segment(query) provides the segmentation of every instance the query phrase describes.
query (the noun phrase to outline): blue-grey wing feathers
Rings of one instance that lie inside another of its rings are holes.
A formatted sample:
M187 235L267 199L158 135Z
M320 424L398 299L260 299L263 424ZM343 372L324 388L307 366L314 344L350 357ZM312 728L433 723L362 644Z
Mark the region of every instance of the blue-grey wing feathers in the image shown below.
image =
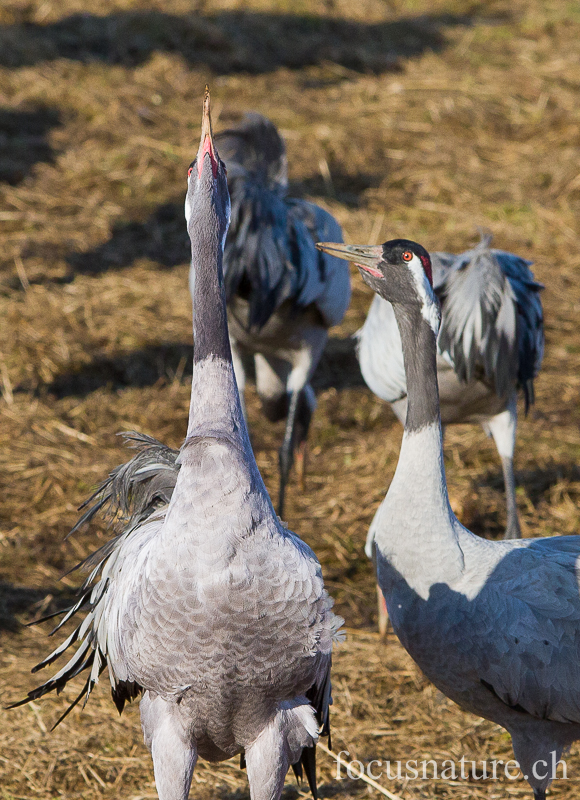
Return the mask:
M345 313L350 297L350 285L347 265L340 260L316 250L315 243L321 240L342 242L341 227L328 212L307 201L286 198L287 166L284 142L273 123L255 112L247 115L237 127L220 133L216 138L228 170L228 184L232 203L231 220L224 253L224 266L227 301L237 294L247 300L249 305L248 330L259 331L284 302L292 301L298 311L315 302L326 326L337 324Z

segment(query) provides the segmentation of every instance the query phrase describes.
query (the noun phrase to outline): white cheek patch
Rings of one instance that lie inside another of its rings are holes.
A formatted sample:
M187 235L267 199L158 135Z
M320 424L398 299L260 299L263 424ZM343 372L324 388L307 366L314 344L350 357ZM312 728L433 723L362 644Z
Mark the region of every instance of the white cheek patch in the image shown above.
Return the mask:
M439 329L440 321L439 310L434 295L433 290L425 272L423 265L419 257L415 253L412 259L406 265L412 274L422 305L421 312L423 317L428 323L436 336Z
M188 194L186 194L185 201L185 220L188 225L191 214L191 206L189 200Z

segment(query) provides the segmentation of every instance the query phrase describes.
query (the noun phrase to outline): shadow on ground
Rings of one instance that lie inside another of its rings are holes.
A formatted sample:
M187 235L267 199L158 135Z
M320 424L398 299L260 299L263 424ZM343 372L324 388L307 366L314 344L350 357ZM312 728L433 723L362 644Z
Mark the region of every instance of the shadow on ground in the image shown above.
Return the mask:
M121 353L112 357L99 357L77 370L62 373L50 383L37 386L34 393L41 396L49 393L59 399L71 396L82 397L103 388L116 391L131 387L142 388L156 384L190 379L192 372L192 347L184 344L164 344L149 346L136 351ZM354 341L349 337L343 339L331 337L313 380L314 387L318 392L331 387L341 389L364 385L354 350ZM27 391L28 387L20 386L15 391Z
M538 505L542 500L553 502L551 495L553 490L560 484L562 492L569 493L576 503L580 499L577 495L580 490L580 485L573 486L580 483L580 465L572 463L555 463L548 468L517 471L516 478L518 486L524 487L529 498L534 506Z
M149 258L163 268L169 268L189 262L191 256L190 245L185 222L183 198L179 201L169 202L160 206L143 222L132 221L115 224L108 241L90 251L69 254L66 259L71 272L68 277L70 281L76 274L97 275L106 271L127 268L140 258Z
M142 388L155 385L160 382L167 383L192 375L192 346L177 344L149 345L139 350L118 354L112 357L97 357L90 363L76 370L62 373L49 384L40 384L34 392L41 396L48 393L59 399L70 396L84 397L101 388L116 391L130 387Z
M184 16L149 10L121 12L100 16L89 13L75 14L46 25L25 21L0 27L0 66L20 67L60 58L74 59L83 62L99 61L131 67L141 64L157 51L179 53L191 65L204 64L218 74L237 72L263 73L282 67L297 69L305 66L331 62L356 71L379 73L400 67L400 58L417 57L427 50L441 51L447 44L442 31L444 27L473 24L476 12L467 15L445 14L411 17L397 21L372 24L320 16L231 11L205 16L196 11ZM481 13L485 14L485 6L481 3Z
M70 271L64 280L71 281L76 274L96 275L111 270L117 270L130 267L137 259L146 258L166 269L190 262L190 245L184 218L184 200L181 196L158 207L143 221L119 222L115 224L107 241L91 250L67 254L66 259ZM330 186L322 177L313 176L291 186L288 194L292 197L316 196L332 198L350 207L361 206L361 195L366 189L378 186L383 178L372 175L351 175L338 171L332 171Z
M0 183L4 182L15 185L21 182L28 174L34 165L39 162L53 163L54 159L54 152L47 139L47 135L51 129L61 124L60 114L57 109L46 107L39 107L34 109L24 110L16 110L0 108Z
M45 589L36 589L16 586L6 581L0 580L0 632L16 632L22 629L22 624L17 618L22 615L32 620L70 605L71 595L70 590L56 590L52 592Z

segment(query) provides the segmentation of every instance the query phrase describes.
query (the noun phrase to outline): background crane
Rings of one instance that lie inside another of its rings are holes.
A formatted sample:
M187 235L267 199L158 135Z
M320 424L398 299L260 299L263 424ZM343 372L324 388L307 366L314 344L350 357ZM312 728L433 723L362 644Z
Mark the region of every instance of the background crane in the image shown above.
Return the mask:
M438 342L437 373L443 425L462 423L479 423L494 440L501 460L506 494L507 516L504 539L521 538L517 506L513 463L517 421L517 389L523 392L526 413L534 398L533 382L541 367L544 345L543 315L540 293L543 286L534 280L529 262L513 254L490 247L491 238L485 235L476 247L461 254L432 253L433 284L442 307L442 319ZM389 403L403 425L407 409L407 393L401 340L392 306L377 294L373 299L364 325L358 333L358 357L365 382L377 396Z

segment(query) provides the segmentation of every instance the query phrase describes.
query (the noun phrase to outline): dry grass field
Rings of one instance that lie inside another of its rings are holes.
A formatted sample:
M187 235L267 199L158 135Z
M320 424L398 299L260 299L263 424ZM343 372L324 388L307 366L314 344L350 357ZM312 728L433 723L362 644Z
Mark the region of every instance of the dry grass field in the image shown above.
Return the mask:
M185 432L191 370L191 308L187 289L188 245L182 210L187 168L197 146L203 85L211 84L216 130L253 108L273 118L287 140L292 193L320 202L340 219L348 242L375 243L400 235L416 239L430 249L464 250L478 239L477 227L493 232L495 245L535 261L535 275L545 284L546 354L532 411L520 424L516 457L519 508L526 537L579 531L580 465L580 4L571 0L95 0L2 0L0 14L0 702L5 706L35 684L30 669L50 647L46 626L26 628L22 624L68 600L79 580L77 573L58 579L108 535L104 530L83 531L64 542L82 500L110 469L128 457L116 432L136 428L177 447ZM343 325L335 331L317 378L319 405L313 424L306 492L289 487L287 522L315 549L350 636L337 652L334 674L333 749L360 759L511 759L509 738L499 727L458 711L421 676L392 635L385 648L376 636L374 580L362 550L366 532L395 468L402 431L391 412L363 386L349 337L361 324L372 297L354 273L353 302ZM5 800L155 798L151 763L141 738L136 705L118 717L104 680L83 712L76 710L52 733L48 732L74 692L0 714L0 799ZM500 536L505 520L502 475L494 447L478 428L448 430L446 464L452 502L460 520L484 536ZM387 781L381 783L404 800L532 797L527 784L520 781ZM192 798L249 799L246 777L234 761L213 768L199 762ZM257 462L274 497L277 490L277 448L283 428L264 423L250 389L248 409ZM320 796L338 800L378 793L357 780L336 780L333 759L319 751ZM552 796L564 800L579 796L580 758L578 745L569 757L569 780L555 783ZM297 798L299 791L289 776L284 797Z

